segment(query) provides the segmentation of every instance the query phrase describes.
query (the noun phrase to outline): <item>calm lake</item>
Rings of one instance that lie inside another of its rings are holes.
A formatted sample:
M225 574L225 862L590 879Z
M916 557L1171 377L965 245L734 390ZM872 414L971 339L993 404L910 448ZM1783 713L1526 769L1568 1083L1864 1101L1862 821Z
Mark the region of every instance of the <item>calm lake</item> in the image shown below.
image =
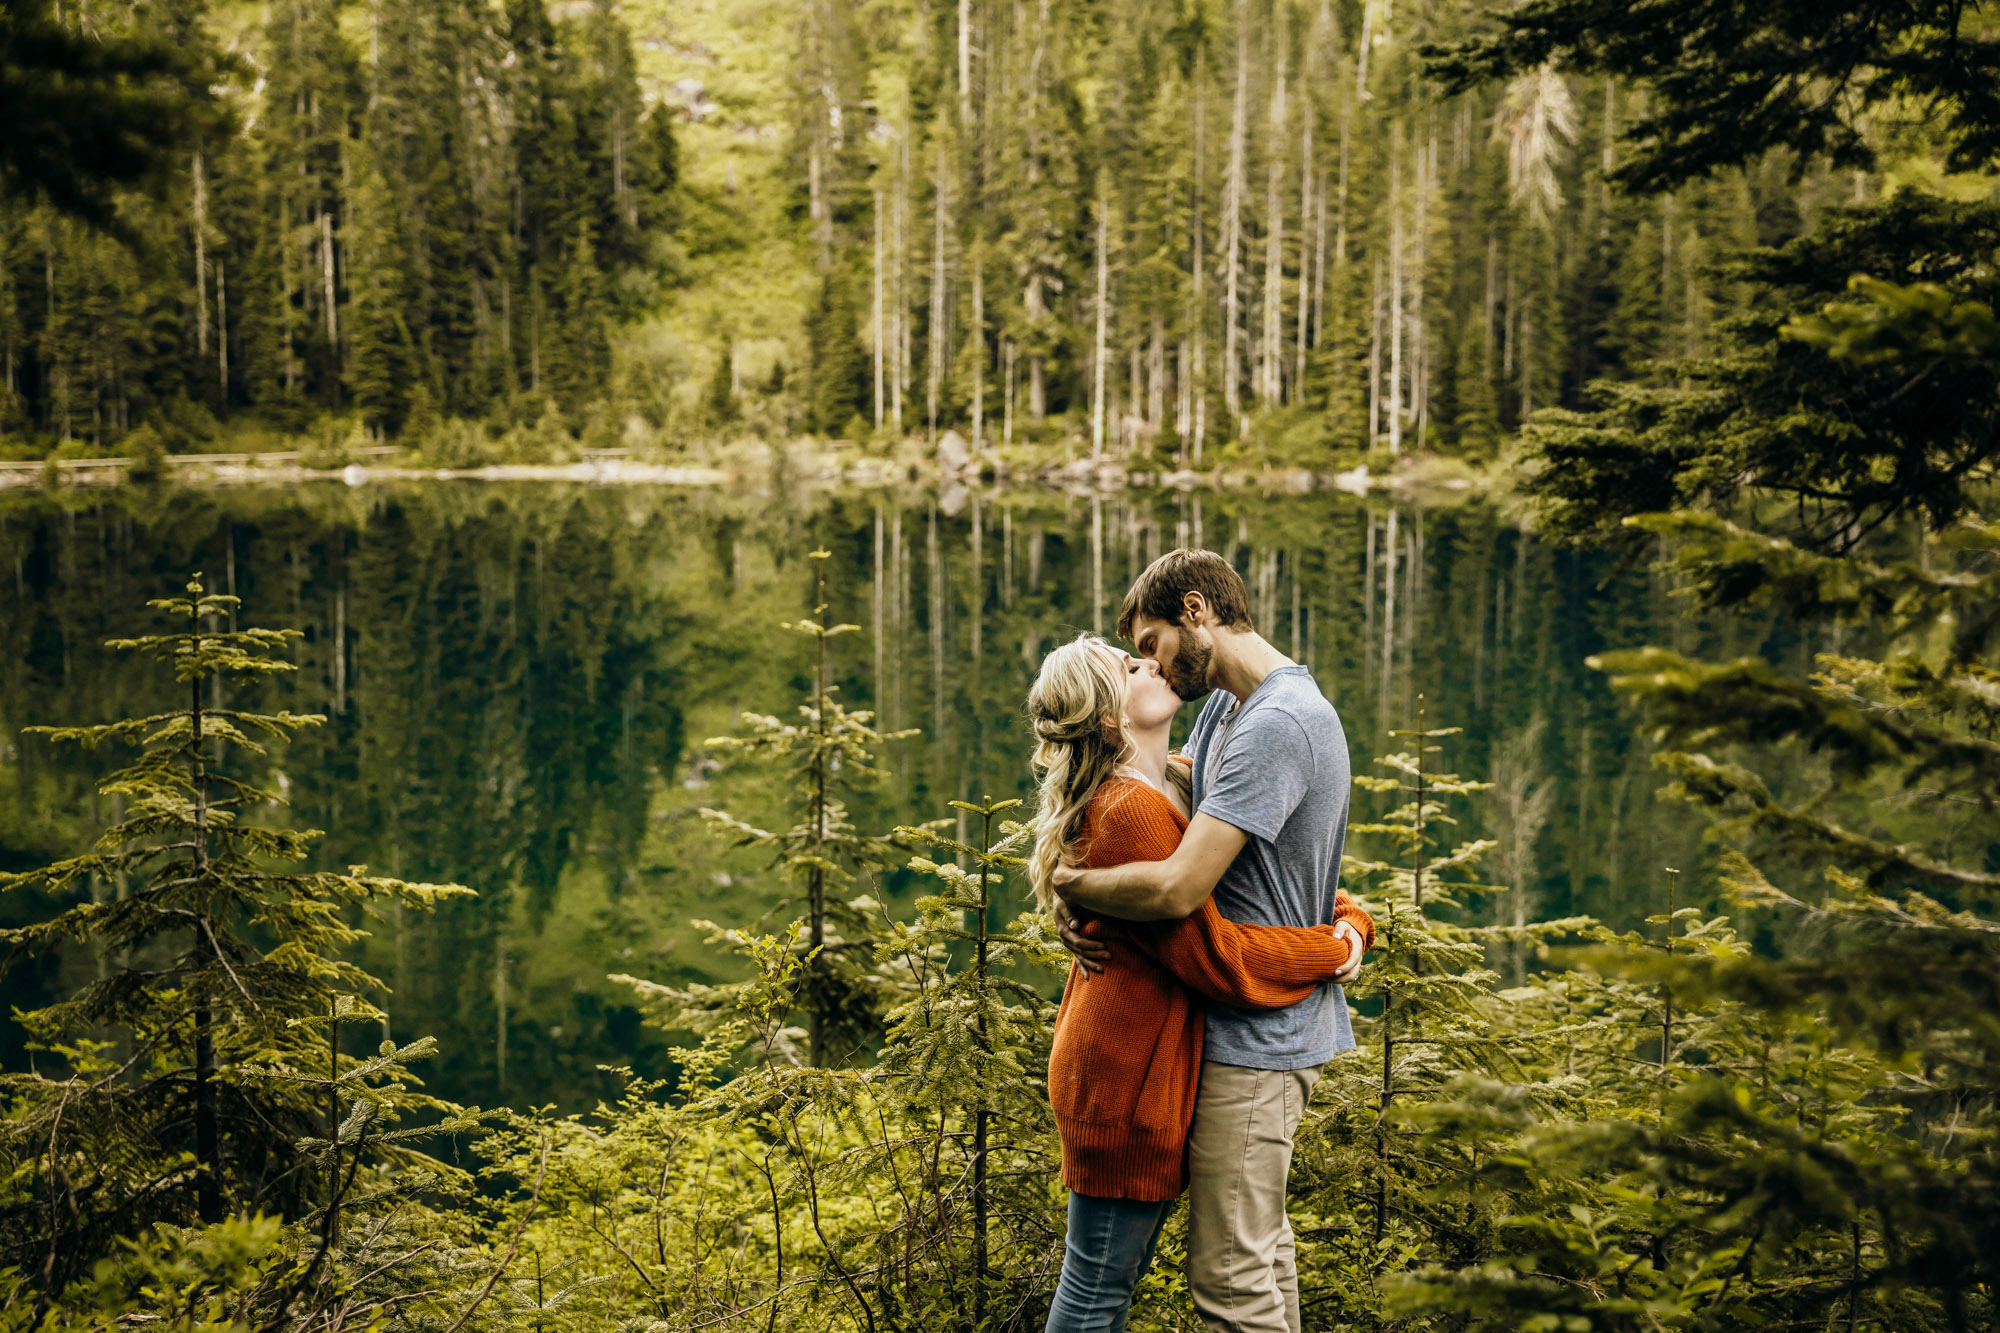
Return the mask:
M740 763L721 768L701 747L746 711L789 714L809 681L810 643L778 625L811 610L811 549L827 547L829 615L859 629L834 641L835 676L846 700L921 734L888 747L889 781L855 806L858 824L884 828L944 814L948 798L1028 794L1022 699L1042 652L1083 628L1111 629L1126 582L1155 554L1188 543L1224 551L1247 579L1259 628L1312 669L1344 718L1358 772L1395 744L1387 732L1412 725L1421 693L1430 725L1456 725L1440 763L1469 777L1504 777L1506 790L1460 803L1458 834L1505 840L1491 878L1521 880L1539 914L1591 913L1627 925L1658 909L1661 867L1698 858L1700 823L1652 794L1661 783L1621 707L1584 659L1607 647L1655 643L1714 654L1789 651L1773 624L1702 625L1637 568L1548 548L1477 497L1426 506L1333 494L1145 491L1092 495L626 488L444 481L258 489L63 491L0 498L0 869L81 850L112 814L92 783L114 761L19 735L29 723L91 722L170 706L169 682L101 645L160 624L144 601L177 590L192 569L242 598L241 623L301 628L296 673L231 702L324 713L328 721L275 755L266 778L289 794L293 823L324 830L321 861L472 886L480 895L427 916L376 921L362 961L389 984L393 1036L437 1035L429 1087L462 1102L585 1106L618 1086L606 1065L664 1072L673 1036L642 1027L613 971L678 983L717 976L695 918L754 923L778 892L762 864L721 844L697 812L719 806L761 826L780 820L784 778ZM34 1006L94 972L99 961L81 955L8 973L6 1005ZM11 1023L0 1039L9 1068L29 1058ZM47 904L0 900L6 922L31 918ZM1552 793L1538 822L1526 797L1544 782ZM882 896L905 907L914 884L890 882Z

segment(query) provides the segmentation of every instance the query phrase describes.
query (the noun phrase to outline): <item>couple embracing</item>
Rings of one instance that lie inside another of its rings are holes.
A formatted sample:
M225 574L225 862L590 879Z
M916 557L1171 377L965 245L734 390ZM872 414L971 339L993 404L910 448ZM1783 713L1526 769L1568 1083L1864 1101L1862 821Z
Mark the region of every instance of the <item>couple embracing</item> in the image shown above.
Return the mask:
M1205 1323L1218 1333L1300 1333L1301 1319L1293 1240L1284 1205L1293 1140L1322 1064L1353 1044L1341 982L1353 980L1374 937L1371 920L1337 885L1352 780L1341 721L1309 673L1255 633L1242 580L1221 555L1182 549L1156 559L1127 593L1117 627L1133 654L1087 634L1047 656L1028 699L1042 777L1030 881L1075 956L1058 1015L1047 1083L1062 1143L1062 1178L1070 1193L1064 1264L1048 1318L1047 1333L1118 1332L1176 1198L1189 1192L1187 1284ZM1181 703L1207 697L1182 755L1169 755L1169 730Z

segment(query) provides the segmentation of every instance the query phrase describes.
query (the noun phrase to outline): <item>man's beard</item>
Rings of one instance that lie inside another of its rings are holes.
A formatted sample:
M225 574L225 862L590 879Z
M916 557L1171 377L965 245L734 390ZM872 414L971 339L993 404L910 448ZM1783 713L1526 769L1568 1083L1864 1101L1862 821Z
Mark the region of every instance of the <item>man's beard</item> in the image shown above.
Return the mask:
M1183 633L1180 637L1176 652L1172 660L1163 670L1162 674L1170 687L1181 700L1191 702L1204 698L1213 688L1206 680L1212 655L1211 648L1191 634Z

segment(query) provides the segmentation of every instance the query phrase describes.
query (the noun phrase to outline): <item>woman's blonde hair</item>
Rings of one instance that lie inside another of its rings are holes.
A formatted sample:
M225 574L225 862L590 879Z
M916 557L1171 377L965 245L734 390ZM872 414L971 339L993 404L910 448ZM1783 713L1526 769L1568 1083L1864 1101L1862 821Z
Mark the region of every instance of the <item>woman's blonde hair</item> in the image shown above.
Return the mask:
M1127 692L1123 667L1110 644L1095 634L1086 633L1048 653L1028 694L1027 709L1037 742L1031 762L1040 774L1034 843L1027 871L1038 905L1046 911L1054 904L1052 877L1064 854L1081 834L1086 811L1096 791L1132 753L1124 732Z
M1126 733L1128 692L1123 654L1100 636L1086 633L1048 653L1026 701L1037 744L1031 761L1040 775L1034 846L1029 858L1028 876L1039 906L1047 911L1054 903L1052 874L1082 834L1086 812L1099 787L1134 755ZM1169 765L1170 778L1182 779L1178 765Z

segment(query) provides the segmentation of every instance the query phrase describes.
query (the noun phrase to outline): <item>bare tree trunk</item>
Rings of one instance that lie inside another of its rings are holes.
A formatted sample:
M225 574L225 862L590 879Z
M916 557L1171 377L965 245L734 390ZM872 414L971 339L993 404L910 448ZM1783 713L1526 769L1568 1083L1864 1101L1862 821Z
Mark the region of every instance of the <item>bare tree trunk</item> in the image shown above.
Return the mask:
M985 377L987 366L987 353L984 339L985 325L983 282L983 249L974 246L971 282L971 407L972 445L975 453L983 447Z
M218 364L222 406L226 407L229 399L229 374L226 275L224 262L219 256L216 263Z
M873 194L874 207L871 332L873 407L873 423L878 434L883 427L885 400L884 367L884 272L883 195L878 185Z
M891 276L892 310L891 346L893 359L891 379L891 416L893 432L900 438L906 432L905 411L908 392L911 336L907 286L910 215L910 139L913 128L907 106L904 111L892 211Z
M1249 17L1247 2L1237 0L1237 71L1233 97L1229 163L1224 195L1223 247L1225 262L1224 401L1230 417L1230 430L1238 430L1241 411L1241 331L1239 326L1241 255L1243 244L1241 215L1247 184L1247 95L1249 75L1248 29Z
M192 156L192 210L197 306L197 354L205 358L207 354L209 318L207 298L207 259L206 254L207 200L204 153L198 148Z
M330 211L322 211L320 215L324 298L327 335L337 367L339 363L339 339L337 317L335 248L332 231Z
M1136 339L1130 346L1128 355L1129 365L1128 389L1123 412L1113 416L1118 425L1117 431L1121 453L1129 453L1142 422L1144 374L1142 362L1145 355Z
M1384 297L1384 257L1378 253L1375 259L1371 288L1371 331L1369 353L1369 371L1368 408L1369 418L1368 447L1372 450L1376 445L1380 432L1381 351Z
M1610 177L1615 167L1616 109L1616 78L1607 78L1605 90L1605 110L1600 168L1600 221L1599 238L1609 236L1611 197Z
M1400 143L1392 141L1390 190L1391 238L1389 249L1390 283L1390 332L1389 339L1390 365L1388 379L1387 425L1391 455L1401 452L1403 416L1403 348L1404 316L1403 280L1404 242Z
M1003 380L1003 442L1010 445L1013 440L1013 430L1016 402L1018 348L1012 339L1002 342Z
M1282 365L1283 231L1282 188L1285 165L1287 75L1284 36L1279 23L1274 19L1271 36L1279 51L1271 97L1269 132L1270 153L1267 169L1265 254L1263 302L1256 388L1258 398L1267 406L1277 406L1283 399Z
M1181 338L1176 344L1175 430L1179 444L1176 463L1183 468L1187 465L1188 442L1192 421L1192 402L1191 343L1188 338Z
M1109 281L1108 270L1109 212L1108 183L1101 172L1098 183L1096 243L1096 304L1092 362L1092 458L1102 458L1104 444L1107 379L1107 343L1109 312Z
M1309 94L1303 101L1300 172L1300 244L1297 288L1296 349L1292 396L1295 401L1300 397L1305 378L1309 328L1312 303L1312 266L1307 248L1308 228L1313 226L1313 196L1312 135L1313 107Z
M926 405L928 438L934 443L937 435L940 401L945 385L945 362L949 345L947 291L947 219L949 204L944 146L941 140L937 145L933 204L934 226L927 362Z
M1416 257L1413 299L1413 345L1414 351L1413 392L1419 451L1426 447L1428 423L1428 399L1431 359L1426 320L1428 201L1436 176L1437 139L1434 125L1418 161L1418 190L1416 204Z
M1166 364L1164 322L1157 312L1153 318L1148 352L1146 418L1149 431L1155 436L1164 428Z
M1205 369L1206 310L1204 291L1206 260L1202 206L1205 196L1205 120L1206 90L1205 65L1198 62L1195 70L1193 156L1191 201L1190 253L1192 342L1184 368L1187 415L1180 429L1182 464L1186 464L1191 456L1193 464L1199 467L1205 430Z

